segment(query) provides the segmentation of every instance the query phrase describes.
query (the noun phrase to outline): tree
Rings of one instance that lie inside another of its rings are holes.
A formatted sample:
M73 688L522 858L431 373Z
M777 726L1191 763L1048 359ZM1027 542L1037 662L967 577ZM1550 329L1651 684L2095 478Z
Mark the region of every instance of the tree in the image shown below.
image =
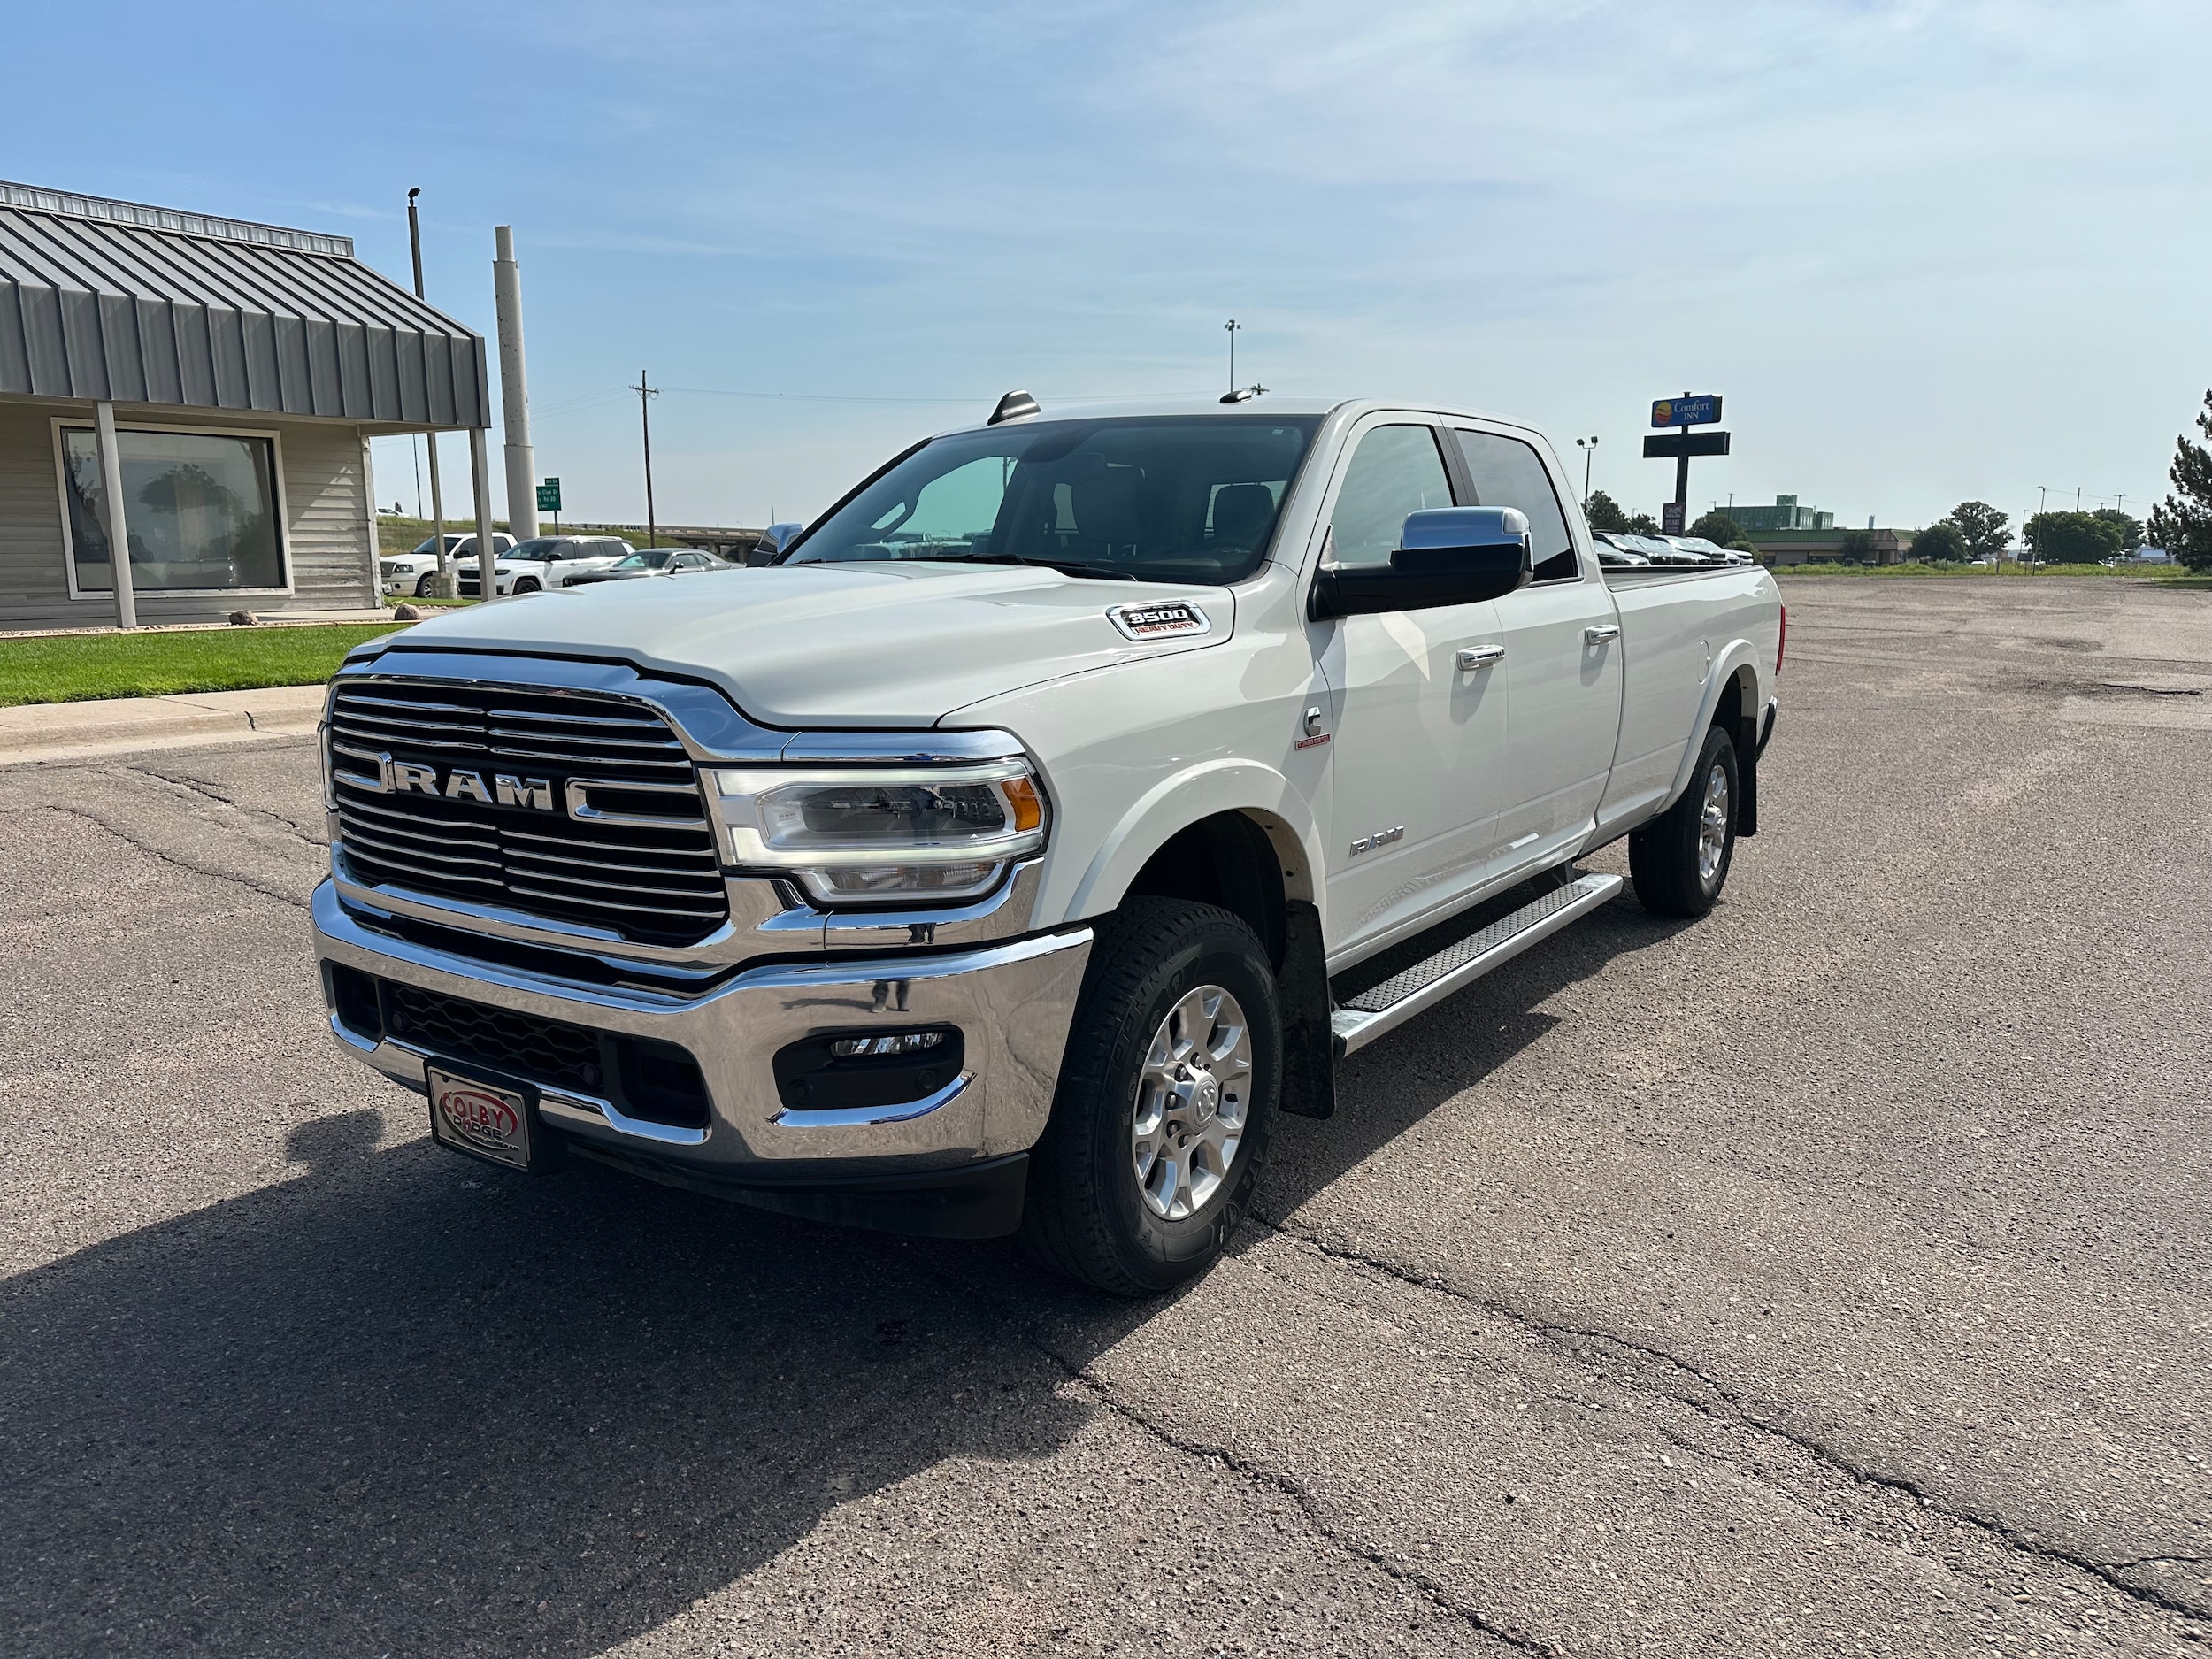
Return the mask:
M1625 533L1647 536L1659 536L1662 533L1660 523L1647 513L1638 513L1628 518L1622 527Z
M1725 548L1743 539L1744 534L1740 526L1726 514L1717 510L1702 516L1691 526L1688 533L1691 536L1704 539Z
M2094 564L2121 551L2121 532L2116 526L2092 513L2080 511L2049 511L2031 515L2024 527L2024 539L2039 560L2050 564Z
M2147 528L2148 538L2192 570L2212 570L2212 450L2191 441L2185 433L2177 438L2176 456L2169 472L2175 491L2152 513ZM2212 438L2212 390L2208 392L2195 425L2208 438Z
M2121 536L2120 551L2131 552L2144 545L2144 524L2117 507L2103 507L2093 510L2091 516L2111 525Z
M1586 517L1593 532L1625 533L1628 529L1628 517L1617 503L1604 491L1597 489L1590 495L1586 508Z
M1874 544L1872 534L1867 530L1854 529L1845 531L1840 537L1837 556L1845 562L1855 563L1865 562L1874 557Z
M1911 553L1916 560L1930 562L1963 562L1969 557L1969 548L1965 538L1955 524L1947 520L1939 520L1916 534Z
M1966 501L1955 507L1947 518L1962 535L1971 557L1996 559L2010 545L2009 515L1981 501Z

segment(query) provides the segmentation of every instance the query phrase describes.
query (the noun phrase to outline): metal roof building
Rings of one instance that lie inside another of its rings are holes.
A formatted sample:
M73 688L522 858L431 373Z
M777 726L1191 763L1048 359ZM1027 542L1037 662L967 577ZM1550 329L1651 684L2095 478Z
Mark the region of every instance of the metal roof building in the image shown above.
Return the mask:
M385 434L489 426L485 340L354 258L351 239L0 182L0 628L214 617L244 604L259 611L358 608L377 603L375 530L366 440ZM129 550L119 591L108 528L118 503Z

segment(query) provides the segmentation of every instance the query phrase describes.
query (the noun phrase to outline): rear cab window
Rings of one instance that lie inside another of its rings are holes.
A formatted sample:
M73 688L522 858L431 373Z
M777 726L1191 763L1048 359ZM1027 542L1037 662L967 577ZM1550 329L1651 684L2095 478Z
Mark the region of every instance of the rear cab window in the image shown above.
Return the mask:
M1464 505L1511 507L1521 511L1529 521L1535 582L1578 580L1582 574L1565 515L1540 457L1532 445L1516 438L1457 426L1453 430L1474 495Z

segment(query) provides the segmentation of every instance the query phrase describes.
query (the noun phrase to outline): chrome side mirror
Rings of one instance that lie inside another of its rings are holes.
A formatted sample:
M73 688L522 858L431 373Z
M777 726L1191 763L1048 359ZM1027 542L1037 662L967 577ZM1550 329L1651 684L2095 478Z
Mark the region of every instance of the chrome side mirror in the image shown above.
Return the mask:
M1420 511L1407 516L1399 547L1387 565L1325 568L1317 573L1310 598L1310 615L1316 620L1330 617L1401 611L1479 603L1512 593L1532 580L1532 564L1529 527L1525 515L1512 508L1458 507Z

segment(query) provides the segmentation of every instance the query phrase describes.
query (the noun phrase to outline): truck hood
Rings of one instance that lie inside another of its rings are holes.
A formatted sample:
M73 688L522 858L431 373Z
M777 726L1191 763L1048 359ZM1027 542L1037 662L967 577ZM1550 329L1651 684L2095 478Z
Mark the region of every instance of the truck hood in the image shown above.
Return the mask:
M910 564L795 565L687 575L681 580L605 583L493 601L426 620L390 641L411 649L438 649L613 660L720 687L750 718L765 725L927 727L961 706L1047 680L1141 657L1211 648L1231 637L1234 596L1223 587L1084 580L1044 568ZM1108 615L1110 610L1181 600L1199 608L1209 631L1129 639Z

